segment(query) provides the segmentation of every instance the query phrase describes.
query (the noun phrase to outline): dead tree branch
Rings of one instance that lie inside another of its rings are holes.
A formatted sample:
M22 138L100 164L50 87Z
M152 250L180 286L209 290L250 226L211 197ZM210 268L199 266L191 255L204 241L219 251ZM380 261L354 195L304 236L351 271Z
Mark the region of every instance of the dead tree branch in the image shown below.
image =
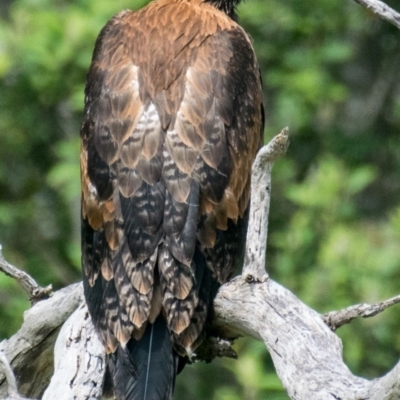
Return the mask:
M264 342L270 353L278 375L290 398L298 400L331 400L335 399L348 400L387 400L400 398L400 363L384 377L370 381L353 375L343 361L341 340L334 334L322 320L320 315L308 307L289 291L270 279L263 283L246 283L241 278L237 278L222 286L215 301L216 323L224 330L235 334L250 336Z
M276 370L291 398L314 400L334 399L331 394L343 400L351 399L382 400L397 399L400 394L400 363L384 377L371 381L359 378L351 374L342 359L342 345L340 340L324 323L320 315L305 305L291 293L270 279L262 283L249 283L238 277L221 288L215 300L216 327L232 336L248 336L264 341L273 358ZM43 369L32 377L19 378L18 383L20 393L47 400L54 399L101 399L101 385L104 375L104 352L97 335L93 334L93 327L88 316L86 307L80 306L70 317L60 332L55 348L55 371L44 397L40 397L51 378L52 368ZM68 314L60 315L58 306L50 302L57 298L62 299L65 309L73 310L82 299L81 286L75 285L56 292L51 299L39 303L26 313L34 311L31 318L25 321L23 328L25 335L20 331L16 336L7 341L1 343L0 348L14 355L13 367L19 374L23 365L32 367L31 373L38 365L31 365L38 355L37 347L51 358L55 338L41 345L33 342L30 347L21 346L37 339L38 331L48 332L55 328L51 318L66 319ZM0 377L0 399L7 394L6 382ZM390 298L385 305L392 305L397 303ZM40 321L40 315L48 315L45 322ZM226 350L230 355L228 341ZM45 304L36 312L35 308ZM56 328L54 336L59 334ZM313 382L312 388L308 382ZM39 365L45 364L42 360Z
M383 2L378 0L354 0L359 4L369 9L381 18L389 22L395 26L400 30L400 14L387 5Z
M215 327L229 338L240 336L249 336L264 342L272 357L277 372L290 398L298 400L390 400L400 398L400 362L384 377L370 381L353 375L342 360L342 342L328 326L337 327L357 316L371 316L398 302L399 296L373 306L360 305L322 316L302 303L296 296L269 278L264 269L265 259L257 260L267 235L261 233L268 219L270 178L273 159L265 155L274 143L281 143L282 154L286 150L288 138L285 130L262 150L257 160L261 165L253 168L252 187L252 196L258 196L260 203L252 208L252 222L249 226L244 273L221 287L215 301ZM38 303L25 314L25 321L20 331L8 341L0 342L0 348L11 362L18 380L19 391L25 395L49 400L54 399L100 399L105 370L105 353L93 328L85 306L76 307L83 302L81 285L74 285L55 293L51 298ZM211 346L220 347L227 355L235 356L229 350L229 341L216 341ZM58 337L55 347L55 372L48 387L52 369L52 352L57 334ZM6 394L5 376L0 375L0 397ZM58 335L60 326L69 316L68 320ZM213 357L214 349L206 349L207 353ZM265 174L262 179L256 174ZM249 274L256 279L248 279ZM46 393L41 397L47 385Z
M34 279L29 275L23 271L18 269L6 261L2 253L2 247L0 244L0 270L4 272L7 275L13 278L18 281L27 293L30 301L32 305L41 300L50 296L52 292L52 286L50 285L44 288L40 287Z
M101 399L102 391L102 385L104 377L106 365L105 354L103 347L94 329L85 303L80 306L67 321L62 328L55 344L55 371L49 386L43 396L43 400Z
M17 378L18 389L19 393L32 398L40 398L48 384L53 373L53 356L54 344L57 338L60 328L65 321L74 311L83 300L82 284L75 284L58 291L50 298L39 302L24 314L24 321L20 330L11 338L0 343L0 349L8 359ZM0 399L6 397L8 389L5 375L0 370Z
M267 235L268 233L268 219L270 203L271 183L271 173L273 164L276 159L284 155L289 145L288 128L285 128L265 146L260 150L252 167L251 183L252 191L248 225L253 228L248 230L246 241L245 260L242 272L242 278L250 282L256 281L263 282L268 278L265 268Z
M10 365L6 357L3 352L0 351L0 370L2 370L5 375L8 386L8 397L4 400L30 400L24 397L23 397L18 394L17 385L15 377Z
M386 309L396 304L400 303L400 295L389 299L373 305L369 304L360 304L354 305L338 311L332 311L323 315L323 319L326 324L334 331L343 325L350 323L353 320L357 318L368 318L376 315L382 312Z
M0 352L0 362L7 381L8 387L8 394L9 396L13 396L18 395L17 385L15 377L10 365L6 357L3 352Z

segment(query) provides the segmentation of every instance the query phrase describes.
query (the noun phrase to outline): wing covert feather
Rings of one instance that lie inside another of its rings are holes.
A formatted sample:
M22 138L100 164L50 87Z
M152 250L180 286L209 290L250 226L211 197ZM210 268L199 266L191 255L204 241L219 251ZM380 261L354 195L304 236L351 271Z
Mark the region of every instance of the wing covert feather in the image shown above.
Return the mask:
M96 326L108 351L114 351L118 343L126 343L130 337L140 338L148 321L154 321L160 312L165 316L177 349L183 354L198 345L205 334L204 328L211 318L212 299L217 280L222 283L229 277L240 252L250 192L249 181L251 165L262 139L263 121L261 85L257 64L249 38L236 23L207 3L197 6L187 2L171 3L161 0L135 13L121 12L109 22L99 35L87 79L84 120L81 128L82 212L84 238L82 244L85 291ZM171 24L172 19L182 23Z

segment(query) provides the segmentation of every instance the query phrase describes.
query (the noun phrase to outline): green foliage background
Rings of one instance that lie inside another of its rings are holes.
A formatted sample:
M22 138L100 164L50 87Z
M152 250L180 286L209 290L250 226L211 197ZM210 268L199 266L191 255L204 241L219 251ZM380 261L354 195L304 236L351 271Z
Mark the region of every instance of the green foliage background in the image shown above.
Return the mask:
M266 141L288 124L291 130L291 144L287 157L274 166L268 260L269 274L320 313L360 302L373 302L400 294L400 31L349 0L250 0L239 7L240 22L253 37L264 80L267 118ZM145 0L98 1L94 0L9 0L0 6L0 242L9 261L33 275L43 286L52 283L56 289L80 279L79 218L79 127L82 114L84 82L95 38L106 21L119 10L144 6ZM288 399L276 377L270 357L261 343L241 339L237 344L240 362L225 360L186 368L179 379L175 398L225 400ZM372 319L359 321L338 330L344 344L345 359L353 372L366 377L377 377L394 365L400 354L400 309L395 307ZM20 327L23 312L29 305L23 291L10 278L0 274L0 338L8 337ZM396 8L396 0L386 2Z

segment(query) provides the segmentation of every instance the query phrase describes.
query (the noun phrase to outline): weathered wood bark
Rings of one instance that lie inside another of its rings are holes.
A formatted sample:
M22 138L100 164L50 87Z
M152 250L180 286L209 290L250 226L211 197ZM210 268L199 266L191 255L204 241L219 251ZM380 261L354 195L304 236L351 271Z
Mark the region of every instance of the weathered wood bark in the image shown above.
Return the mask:
M263 341L270 352L278 375L291 399L304 400L400 400L400 361L386 376L370 381L353 375L343 362L341 341L332 331L355 318L371 316L400 301L400 295L376 305L357 305L322 316L302 303L296 296L269 278L265 270L265 245L267 233L272 162L287 149L286 130L263 149L253 168L252 185L252 204L245 260L242 275L222 286L215 300L215 325L226 337L247 336ZM101 390L105 369L105 356L100 341L95 333L82 297L82 285L72 285L53 294L49 299L40 301L25 313L24 322L19 332L10 339L0 343L0 352L4 353L0 358L0 398L21 399L20 393L31 398L90 400L101 399ZM7 263L2 257L0 248L0 269L20 281L34 303L50 294L52 287L40 288L33 279ZM355 0L391 23L400 28L400 15L379 0ZM207 344L216 347L215 352L207 350L208 354L221 354L234 357L234 352L230 351L228 341L214 341ZM16 390L14 376L8 365L9 360L15 373L19 394ZM53 348L55 352L55 371L53 375ZM60 327L68 319L60 331Z
M387 5L383 2L378 0L354 0L359 4L369 9L374 13L383 19L389 22L395 26L400 29L400 14Z
M277 372L290 398L298 400L318 400L331 399L354 400L396 400L400 398L400 363L390 372L382 378L371 381L354 376L343 362L341 341L328 327L324 322L324 317L308 307L287 290L269 278L264 282L248 282L238 277L221 288L215 300L216 326L231 336L250 336L265 343L272 356ZM101 386L104 375L104 353L100 342L94 332L85 306L81 305L68 320L60 332L55 348L55 372L43 399L49 400L54 399L101 399ZM39 309L38 304L32 308L34 317L24 322L25 335L20 331L15 338L1 344L2 350L11 355L13 350L17 355L12 366L17 373L19 392L34 398L41 398L41 392L48 383L52 373L52 367L42 369L29 378L26 374L21 377L19 364L29 365L35 362L38 350L36 343L32 343L33 349L27 344L43 335L36 330L29 332L31 328L39 325L44 332L54 328L54 324L48 319L40 321L44 314L50 317L66 318L65 312L59 315L58 301L53 304L47 301ZM76 298L70 294L81 292L81 286L74 286L55 293L56 297L63 298L63 308L69 310L77 307ZM32 365L31 371L36 369L38 364L52 365L50 353L54 346L49 342L42 346L48 346L47 356L50 360ZM4 382L1 387L1 397L6 395ZM24 379L30 381L30 385L24 384ZM359 315L363 314L362 306Z
M222 286L214 303L217 317L216 323L225 331L255 338L264 342L270 353L278 375L290 398L298 400L332 400L336 399L347 400L379 400L400 399L400 363L388 374L383 378L371 381L354 376L343 362L341 341L327 326L320 315L308 307L289 291L270 279L263 283L247 283L240 277Z
M274 138L265 146L260 150L252 167L251 186L251 194L249 218L248 226L252 228L247 231L244 265L242 271L242 278L249 282L264 282L268 277L265 267L267 237L268 231L268 219L270 203L271 183L271 177L272 167L275 160L285 154L289 144L288 133L288 128L285 128L281 133Z
M0 342L0 348L12 366L17 379L19 393L32 398L40 398L48 385L53 371L54 347L60 328L66 320L74 311L83 300L82 284L74 284L54 293L49 299L41 301L24 313L24 321L20 330L8 340ZM0 366L0 398L6 397L8 390L5 375Z
M9 263L4 259L2 252L2 247L0 244L0 270L4 273L12 278L16 279L27 293L32 305L34 305L36 302L49 297L52 292L52 285L48 285L48 286L44 288L40 287L32 277L23 271L20 270Z
M102 385L106 366L105 353L92 324L90 318L86 305L83 302L67 321L62 328L55 344L55 360L54 358L55 371L50 383L43 397L43 400L60 400L83 399L88 400L101 398L102 390Z
M269 203L269 192L271 167L275 156L284 153L287 147L288 138L284 130L261 151L253 169L253 191L263 191L264 195L258 194L259 203L252 207L252 216L246 248L246 259L242 275L222 286L215 300L215 326L225 337L249 336L263 341L270 352L277 372L289 396L297 400L319 400L330 399L353 400L387 400L400 398L400 363L385 377L371 381L354 376L343 362L341 341L328 326L335 328L358 316L373 315L400 301L400 296L376 305L360 305L322 316L302 303L296 296L269 278L264 270L265 258L260 252L267 233L259 234L261 229L266 229ZM54 294L50 299L41 301L26 313L24 323L20 331L8 341L1 342L0 348L11 362L17 377L19 392L32 398L91 400L100 399L105 370L105 355L101 344L93 329L86 307L83 303L81 285L74 285ZM52 374L52 360L51 353L60 325L69 317L58 336L55 348L55 371L49 387L48 383ZM228 342L215 342L215 347L221 346L222 354L235 355L226 348ZM3 381L0 387L0 396L7 394ZM268 185L260 183L260 176L268 171L264 178ZM43 390L48 387L43 397Z

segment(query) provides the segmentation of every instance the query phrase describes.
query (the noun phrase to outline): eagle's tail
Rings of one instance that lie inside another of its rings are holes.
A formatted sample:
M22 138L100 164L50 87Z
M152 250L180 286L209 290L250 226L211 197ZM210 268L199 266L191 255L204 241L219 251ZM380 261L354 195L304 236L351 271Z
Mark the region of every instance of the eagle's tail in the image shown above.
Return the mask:
M124 349L120 344L114 354L110 355L108 363L109 371L112 379L112 383L115 397L118 400L168 400L172 398L177 371L178 367L179 357L173 349L168 328L165 319L160 315L153 324L148 323L145 332L140 340L130 339Z

